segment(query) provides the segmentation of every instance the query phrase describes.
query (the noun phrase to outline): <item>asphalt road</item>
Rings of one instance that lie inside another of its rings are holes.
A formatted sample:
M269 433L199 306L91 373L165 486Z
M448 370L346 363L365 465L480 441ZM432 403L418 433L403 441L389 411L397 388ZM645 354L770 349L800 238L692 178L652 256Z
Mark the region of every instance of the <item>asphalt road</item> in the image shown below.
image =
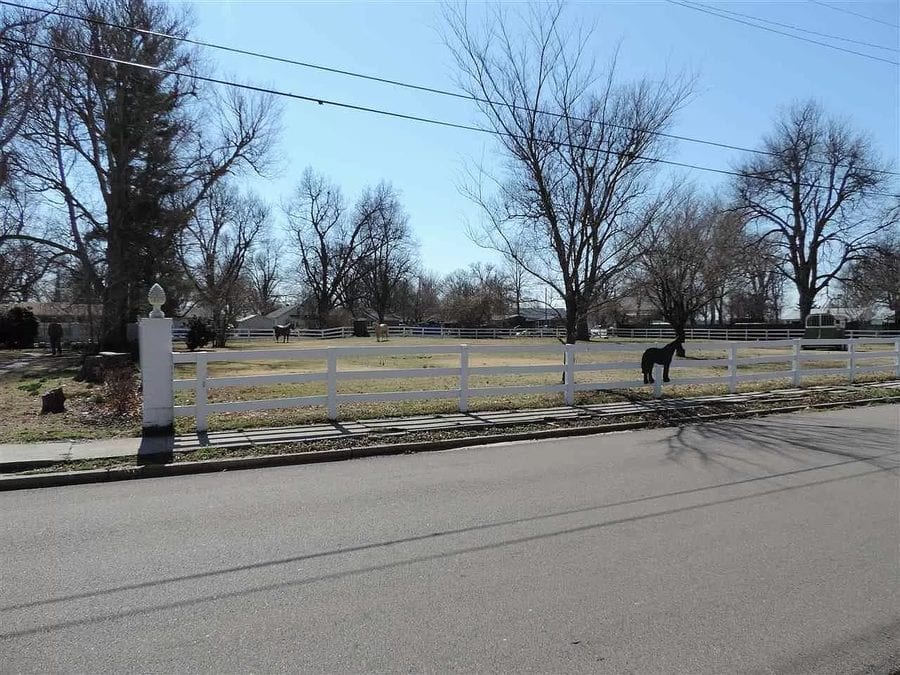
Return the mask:
M825 673L888 672L900 668L900 482L900 405L880 407L336 463L1 494L0 672L98 672L447 671L664 673L801 672Z

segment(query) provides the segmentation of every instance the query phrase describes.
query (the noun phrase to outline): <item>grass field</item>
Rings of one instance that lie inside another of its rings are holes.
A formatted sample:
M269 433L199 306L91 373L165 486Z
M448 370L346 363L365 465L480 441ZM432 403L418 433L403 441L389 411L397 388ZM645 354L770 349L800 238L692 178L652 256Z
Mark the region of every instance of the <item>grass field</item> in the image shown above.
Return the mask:
M135 408L125 415L120 414L109 405L110 391L103 385L75 382L72 378L77 374L81 361L80 355L71 354L55 357L39 350L14 351L0 350L0 369L11 362L36 354L27 365L10 372L0 373L0 443L26 442L77 439L104 438L139 435L141 426L140 411ZM41 401L40 395L60 385L66 396L66 413L40 416Z
M41 354L24 368L0 375L0 443L138 435L140 430L139 404L122 413L115 404L122 394L105 386L73 382L80 361L77 356L52 357ZM470 375L469 388L560 384L562 371L561 355L536 352L480 354L476 351L470 355L469 366L559 365L559 371L547 373ZM678 380L725 375L727 366L693 363L697 359L726 358L725 350L699 352L687 342L688 359L674 361L671 373L673 384L665 386L665 396L682 397L725 392L725 385L677 385ZM326 413L320 406L289 409L212 415L209 419L209 430L291 425L323 421ZM458 368L459 354L353 355L338 359L338 371L374 371L390 369ZM324 359L285 359L209 363L208 377L324 372ZM618 340L614 344L633 345L634 351L579 354L578 363L633 362L633 369L580 372L575 380L580 383L640 380L640 353L656 341ZM454 399L341 405L341 419L352 419L455 412L458 404ZM340 380L338 393L368 393L384 391L452 390L460 386L456 375L408 378ZM325 394L325 382L265 386L214 388L209 390L209 402L295 397ZM471 411L561 405L562 394L528 394L470 398ZM294 340L287 345L264 341L233 341L223 352L253 349L292 349L361 346L376 346L372 338L349 338L338 340ZM785 371L785 379L739 383L739 391L769 390L790 385L790 362L741 365L739 373ZM576 395L578 405L651 397L650 386L620 391L581 392ZM39 416L41 393L62 385L67 397L66 414ZM862 362L864 351L884 351L887 345L866 346L857 354L861 365L883 365L884 373L860 375L858 381L890 379L892 358L880 358ZM468 341L473 351L483 345L526 346L560 344L556 340L524 338ZM417 338L394 338L381 346L458 345L459 339ZM814 361L804 361L803 368L838 368L846 364L840 353L817 352ZM790 354L790 350L754 349L751 343L742 343L738 357ZM803 384L837 383L846 381L843 377L804 377ZM194 364L176 365L176 379L194 378ZM194 430L193 418L177 418L176 430L183 434ZM191 404L194 396L192 391L176 392L176 404ZM22 356L21 352L0 352L0 367Z

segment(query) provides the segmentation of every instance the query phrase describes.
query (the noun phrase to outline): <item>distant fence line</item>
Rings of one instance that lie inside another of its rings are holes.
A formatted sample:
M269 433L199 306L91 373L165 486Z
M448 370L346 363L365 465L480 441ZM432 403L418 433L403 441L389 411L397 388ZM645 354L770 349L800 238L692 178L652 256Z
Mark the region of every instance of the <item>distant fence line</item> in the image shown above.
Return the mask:
M389 326L389 337L423 337L467 339L539 338L566 339L565 329L561 327L527 328L466 328L431 326ZM694 340L775 340L801 338L804 332L802 328L690 328L686 329L686 338ZM607 328L605 337L637 339L672 339L675 332L669 327L650 327L646 328ZM322 329L296 328L291 331L291 338L325 340L354 337L354 328L347 326ZM81 322L63 322L63 342L89 342L99 338L99 326ZM234 340L275 340L272 328L237 328L229 331L228 338ZM848 338L900 337L899 330L854 329L845 331ZM50 341L47 332L49 323L40 322L36 341L46 343ZM188 332L186 327L173 328L172 339L183 340ZM368 328L370 335L374 338L374 324Z
M654 397L661 398L664 385L658 366L653 386L633 378L604 382L578 380L578 375L595 371L626 371L623 376L635 376L639 371L639 354L644 345L605 342L570 345L551 343L539 345L507 344L456 344L333 347L293 349L268 349L216 352L157 352L161 363L141 362L155 373L172 373L174 364L195 364L195 376L179 380L170 375L159 395L170 416L194 416L198 432L207 430L209 414L313 406L325 406L328 419L338 420L340 404L415 400L456 399L461 412L468 411L470 397L560 393L566 405L574 405L575 392L652 387ZM700 377L678 377L676 385L725 384L732 393L742 381L788 380L798 386L804 376L840 375L853 382L860 373L879 372L900 377L900 337L847 339L785 340L691 343L691 351L726 351L726 358L674 359L674 368L724 367L722 374ZM326 387L323 395L245 401L209 402L209 390L215 388L264 386L321 381ZM324 369L314 372L218 377L208 377L209 362L312 360L321 362ZM379 356L451 354L459 357L456 366L430 368L338 369L338 359ZM350 380L430 378L451 376L457 385L446 389L419 391L383 391L368 393L338 393L338 382ZM469 379L488 375L562 373L559 384L472 387ZM556 364L469 366L470 355L499 353L553 356L560 361ZM578 357L599 352L623 352L623 358L615 362L592 362ZM194 404L175 406L173 402L173 391L194 391ZM842 346L846 351L824 355L804 353L803 348ZM784 369L739 373L739 367L767 365L784 363ZM803 367L809 361L843 361L842 367ZM739 357L739 350L781 350L781 353ZM873 351L859 349L863 345L884 345L885 349ZM145 386L144 406L152 405Z
M802 338L804 334L804 328L745 328L725 327L721 328L687 328L685 332L688 339L728 340L774 340ZM620 328L610 329L611 336L627 338L647 339L674 338L675 334L674 330L669 327L652 327L648 328ZM900 336L900 331L894 330L879 330L875 329L853 330L847 329L846 334L849 339L860 338L895 337Z
M434 326L389 326L388 330L391 337L424 337L474 339L521 337L564 338L566 334L564 328L533 328L529 329L491 328L457 328ZM296 328L291 330L291 338L330 339L354 337L353 327L344 326L324 329ZM229 339L274 339L273 328L236 328L228 332ZM183 339L187 333L187 328L174 328L172 338ZM369 336L374 337L374 324L368 327Z
M567 333L563 327L529 328L466 328L431 326L389 326L390 337L424 337L470 339L494 339L519 337L564 339ZM727 328L687 328L686 335L687 339L756 341L802 338L805 331L801 328ZM674 338L675 332L669 327L652 327L648 328L606 328L608 338L659 339ZM324 340L353 337L353 328L345 326L323 329L296 328L291 331L291 338L320 339ZM228 332L229 339L259 340L275 338L272 328L236 328ZM888 337L900 336L900 331L869 330L847 330L847 338ZM187 333L187 328L175 328L172 337L181 340ZM369 334L374 337L374 326L369 326Z

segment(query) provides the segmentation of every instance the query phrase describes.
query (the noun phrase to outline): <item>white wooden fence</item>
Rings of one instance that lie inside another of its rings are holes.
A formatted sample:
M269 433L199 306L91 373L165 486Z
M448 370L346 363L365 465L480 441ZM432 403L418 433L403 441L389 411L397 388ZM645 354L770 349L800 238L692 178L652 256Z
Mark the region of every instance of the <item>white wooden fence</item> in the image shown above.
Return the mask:
M390 337L424 337L470 339L494 339L519 337L564 339L567 335L563 327L527 328L455 328L436 326L389 326ZM803 337L804 329L778 328L687 328L686 335L687 339L720 340L740 340L744 341L794 339ZM608 337L617 337L643 339L672 339L676 333L669 327L647 328L608 328ZM353 328L344 326L326 329L292 329L291 337L295 339L332 339L353 337ZM275 340L272 328L237 328L228 332L229 340ZM849 338L874 337L900 337L900 331L850 330L846 332ZM182 340L186 336L187 328L173 328L173 339ZM374 326L369 326L369 333L374 336Z
M174 391L192 390L196 399L192 405L173 405L174 416L195 416L198 431L206 430L208 416L212 413L262 410L303 406L325 406L329 420L338 420L340 404L349 403L439 399L457 399L460 412L468 411L470 397L517 394L562 393L565 404L573 405L575 392L646 387L641 380L631 378L640 374L640 352L648 345L603 343L523 345L437 345L341 347L178 353L171 353L171 362L162 365L172 372L172 364L196 364L194 378L173 380ZM672 384L725 384L732 393L740 382L789 378L797 386L805 375L843 375L852 382L860 373L882 372L900 377L900 337L844 340L775 340L752 342L703 342L684 345L689 352L726 350L727 358L673 360L673 368L702 368L710 366L728 366L724 375L689 378L675 377ZM322 395L245 401L208 402L208 391L215 388L258 386L324 381L326 393ZM324 366L321 372L221 377L208 377L208 364L215 362L286 360L320 360ZM361 370L338 370L338 360L345 358L425 354L458 354L459 364L452 367ZM453 377L459 384L451 389L368 393L338 393L338 382L353 380L429 378ZM558 385L471 387L469 381L472 376L554 373L562 375ZM555 356L561 362L555 365L521 365L469 366L471 354L495 354L499 353ZM579 381L579 374L600 371L627 371L627 379L608 382ZM579 356L598 352L632 352L629 358L614 362L579 362ZM764 372L739 372L739 367L771 363L789 364L789 369ZM840 368L803 368L805 361L844 361ZM738 357L741 349L766 349L786 351L769 355ZM837 344L846 345L847 352L807 353L803 348L830 347ZM663 387L661 369L657 366L653 388L655 398L662 397ZM864 345L886 345L885 349L860 349ZM872 364L871 359L880 359L882 363ZM172 400L171 388L166 395Z
M472 339L523 337L554 338L566 338L565 328L454 328L435 326L390 326L388 330L391 337L424 337ZM353 337L354 333L353 328L345 326L326 329L304 329L296 328L291 330L291 338L322 339L329 339ZM274 340L274 329L256 328L252 329L236 328L228 332L229 339L245 339ZM187 328L179 327L172 330L174 340L183 340L187 333ZM368 326L369 335L374 337L374 326Z
M774 340L802 338L805 330L801 328L728 328L687 328L685 332L688 339L722 340ZM676 333L669 327L651 327L649 328L620 328L610 329L610 336L643 339L673 339ZM884 337L891 338L900 336L900 331L860 330L846 330L847 338L855 338Z
M353 337L353 331L352 327L337 327L326 329L291 329L291 338L324 339L331 339ZM236 328L228 331L228 339L234 339L247 340L254 339L274 341L274 332L272 328ZM172 330L172 339L183 340L189 330L183 326Z

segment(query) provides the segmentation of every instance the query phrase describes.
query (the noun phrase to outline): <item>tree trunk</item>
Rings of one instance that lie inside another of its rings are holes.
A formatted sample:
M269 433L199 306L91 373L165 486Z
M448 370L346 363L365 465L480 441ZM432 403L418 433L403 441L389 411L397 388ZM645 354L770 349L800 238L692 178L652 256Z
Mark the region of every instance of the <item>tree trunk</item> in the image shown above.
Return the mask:
M326 302L320 302L317 304L316 315L316 319L318 324L318 328L326 328L331 309L330 305Z
M583 316L577 319L576 326L576 336L577 340L584 341L589 341L590 335L587 318Z
M127 350L127 341L126 326L129 314L128 289L128 277L129 271L124 251L125 247L110 227L110 232L107 253L107 284L103 300L102 332L101 343L102 348L107 351L123 352Z
M806 317L811 313L814 302L814 295L806 289L799 288L798 291L799 298L798 299L798 306L800 314L800 321L805 324Z
M227 338L227 323L226 318L221 310L214 310L212 319L214 334L214 339L213 346L217 348L223 348L226 346Z
M566 333L566 344L574 344L577 340L577 306L573 298L566 297L566 317L565 321Z
M686 335L686 330L687 320L680 320L673 322L670 321L670 325L671 325L677 335Z

